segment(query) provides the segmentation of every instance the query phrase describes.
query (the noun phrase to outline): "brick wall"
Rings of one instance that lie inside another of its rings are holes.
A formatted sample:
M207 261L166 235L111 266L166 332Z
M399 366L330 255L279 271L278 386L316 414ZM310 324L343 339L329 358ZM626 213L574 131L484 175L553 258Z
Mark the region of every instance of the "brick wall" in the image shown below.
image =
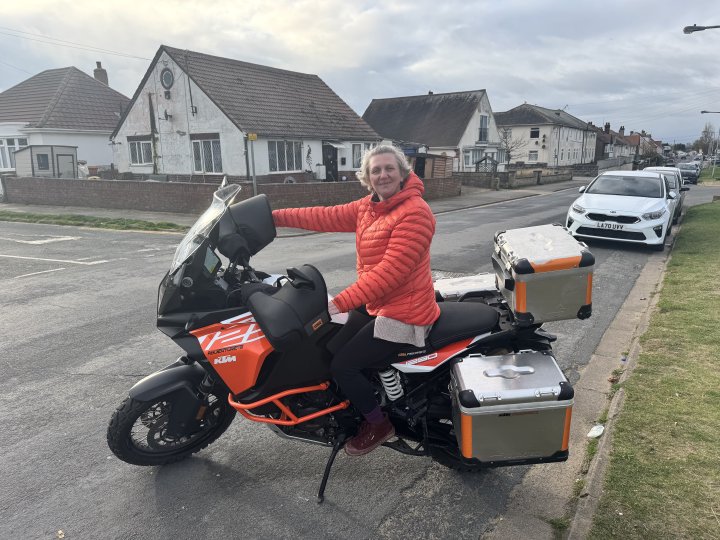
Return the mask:
M207 207L217 185L206 183L126 181L57 179L53 178L25 178L10 177L2 179L6 202L17 204L29 204L122 209L182 213L200 213ZM267 194L273 208L279 208L342 204L365 196L369 192L357 181L342 182L313 182L289 184L258 184L258 192ZM425 200L432 200L460 195L461 182L452 178L425 180ZM251 197L253 193L252 183L236 182L242 186L240 199Z

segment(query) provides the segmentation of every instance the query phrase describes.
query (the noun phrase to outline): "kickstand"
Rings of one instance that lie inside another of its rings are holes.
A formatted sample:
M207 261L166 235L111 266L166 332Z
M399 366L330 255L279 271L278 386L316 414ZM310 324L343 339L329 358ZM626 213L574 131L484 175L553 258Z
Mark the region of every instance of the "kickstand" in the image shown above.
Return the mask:
M320 504L324 501L324 493L333 463L339 451L344 445L346 438L341 435L335 443L330 456L327 462L320 486L317 497L317 503Z

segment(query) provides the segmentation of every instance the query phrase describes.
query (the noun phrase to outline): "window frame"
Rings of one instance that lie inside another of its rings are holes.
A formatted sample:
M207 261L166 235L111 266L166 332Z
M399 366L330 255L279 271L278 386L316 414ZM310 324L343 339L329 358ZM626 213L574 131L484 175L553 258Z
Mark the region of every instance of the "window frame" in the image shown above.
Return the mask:
M222 149L222 145L219 133L205 133L201 134L190 134L192 149L192 160L193 172L196 174L223 174Z
M35 154L37 169L39 171L50 171L50 155L47 153L37 153ZM45 163L43 167L43 165L40 160L41 157L45 159Z
M363 150L362 151L363 146L362 143L353 143L351 148L352 162L352 167L358 169L361 167L362 162ZM356 148L357 150L357 156L356 153Z
M540 137L540 129L539 127L533 128L531 126L530 131L530 139L539 139ZM535 132L535 135L533 135L533 132Z
M537 162L539 159L539 152L536 150L531 150L529 151L528 152L528 162Z
M304 168L303 157L303 149L304 145L302 140L286 139L273 139L267 141L269 173L273 174L294 173L303 172ZM289 168L288 163L291 159L294 168ZM282 146L282 152L279 150Z
M478 142L489 142L489 116L481 114L479 118L480 119L480 123L478 131Z
M130 166L141 166L152 165L154 156L153 153L151 136L144 136L140 137L127 137L128 147L128 156Z

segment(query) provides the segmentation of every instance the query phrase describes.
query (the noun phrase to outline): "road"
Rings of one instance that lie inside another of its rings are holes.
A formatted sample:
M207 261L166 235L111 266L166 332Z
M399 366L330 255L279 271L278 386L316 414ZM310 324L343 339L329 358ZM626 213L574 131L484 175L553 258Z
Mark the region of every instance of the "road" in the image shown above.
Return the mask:
M111 455L104 440L109 417L134 381L172 361L181 351L154 328L157 286L168 265L179 236L175 234L127 232L2 222L0 226L0 336L0 426L0 463L5 485L0 494L0 538L54 538L62 530L66 538L376 538L435 537L478 538L501 516L512 491L530 467L504 468L464 477L426 459L407 457L383 448L362 458L338 456L323 506L313 500L329 450L278 438L266 428L238 418L220 440L191 459L164 468L141 468L124 464ZM432 250L433 270L439 275L462 275L489 271L492 236L498 230L561 221L576 192L567 191L440 215ZM590 246L596 257L592 319L548 324L547 328L559 336L556 355L571 381L575 381L649 257L660 256L640 247L598 242ZM325 234L278 239L254 260L254 267L275 273L306 261L323 270L332 293L353 280L354 244L351 234ZM711 200L712 190L692 189L685 203Z

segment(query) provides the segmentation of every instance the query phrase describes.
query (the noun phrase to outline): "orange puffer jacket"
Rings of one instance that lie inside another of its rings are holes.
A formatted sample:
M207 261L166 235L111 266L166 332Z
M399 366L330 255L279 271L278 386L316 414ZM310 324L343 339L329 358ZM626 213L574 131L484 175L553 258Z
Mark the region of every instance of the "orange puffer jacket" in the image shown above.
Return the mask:
M364 305L371 315L389 317L411 325L428 325L434 323L441 313L436 302L430 267L430 247L435 228L435 219L428 205L422 198L424 187L421 180L411 171L402 190L385 201L373 201L371 195L344 205L274 210L273 217L276 225L326 232L356 232L356 243L358 280L336 296L333 301L342 313Z

